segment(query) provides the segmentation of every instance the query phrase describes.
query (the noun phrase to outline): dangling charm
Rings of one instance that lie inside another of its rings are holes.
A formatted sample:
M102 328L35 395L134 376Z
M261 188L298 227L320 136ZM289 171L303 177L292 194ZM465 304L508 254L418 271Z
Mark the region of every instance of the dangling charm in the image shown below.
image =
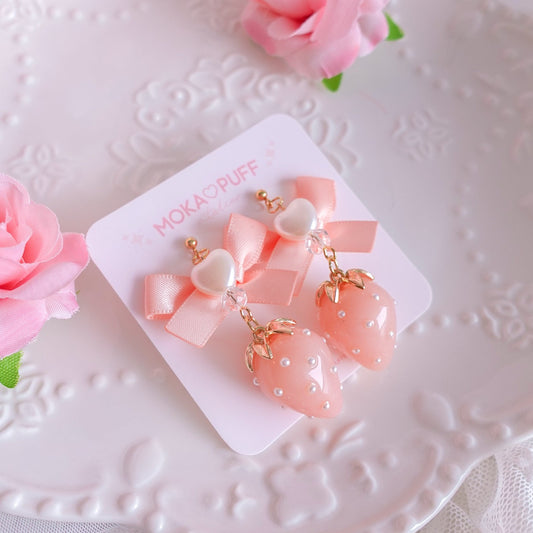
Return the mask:
M345 272L338 267L335 250L330 246L331 242L327 231L320 226L315 208L311 202L304 198L296 198L285 208L283 201L280 197L270 200L265 190L261 190L256 193L257 200L264 202L271 214L281 210L274 220L274 227L281 237L290 241L303 241L308 251L317 255L322 253L328 261L330 272L330 279L321 284L316 295L320 326L329 343L342 354L373 370L383 370L389 363L396 345L396 317L394 300L382 287L375 283L372 274L360 269L352 269Z
M322 283L316 292L316 302L321 329L331 345L346 356L373 370L382 370L388 365L392 357L396 341L396 317L394 300L381 286L374 282L374 277L369 272L359 269L353 269L343 272L337 264L335 251L330 247L325 247L322 252L328 261L330 269L330 280Z
M248 308L241 308L240 313L252 331L253 339L246 349L246 363L248 368L255 376L255 382L266 396L303 414L314 417L331 418L339 414L342 407L341 385L333 357L323 337L308 329L297 328L293 320L280 318L270 321L265 327L258 325Z
M307 416L332 418L338 415L342 407L341 385L333 357L323 337L307 329L296 328L295 320L280 318L271 321L265 326L261 326L256 320L247 306L246 292L235 285L235 265L231 254L223 249L216 249L210 253L206 250L197 251L197 239L188 238L185 245L193 252L193 261L195 265L191 274L191 280L197 290L209 297L221 297L222 305L233 311L238 310L242 318L252 332L252 341L247 347L245 357L247 367L255 376L255 382L266 396Z

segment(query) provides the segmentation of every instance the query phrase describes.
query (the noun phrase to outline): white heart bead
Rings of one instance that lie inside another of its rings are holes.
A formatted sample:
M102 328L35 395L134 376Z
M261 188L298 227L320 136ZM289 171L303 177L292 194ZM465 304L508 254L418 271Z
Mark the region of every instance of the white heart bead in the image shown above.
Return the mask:
M289 203L285 210L278 214L274 220L274 226L277 233L286 239L294 241L304 240L309 232L316 228L318 221L315 207L310 201L304 198L298 198Z
M226 249L215 249L200 263L193 267L191 274L191 281L197 290L205 294L213 296L220 296L230 287L235 286L235 264L232 256Z

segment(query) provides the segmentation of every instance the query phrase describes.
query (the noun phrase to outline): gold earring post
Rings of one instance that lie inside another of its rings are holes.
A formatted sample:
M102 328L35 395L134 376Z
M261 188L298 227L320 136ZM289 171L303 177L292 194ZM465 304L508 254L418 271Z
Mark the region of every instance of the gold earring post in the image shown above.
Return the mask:
M283 199L279 196L272 199L268 199L268 194L266 190L261 189L257 191L255 196L258 201L265 203L268 212L272 214L285 209Z
M185 241L185 245L188 249L192 251L192 259L193 265L196 265L203 261L209 254L209 250L206 248L197 250L198 242L196 238L192 237L188 237Z

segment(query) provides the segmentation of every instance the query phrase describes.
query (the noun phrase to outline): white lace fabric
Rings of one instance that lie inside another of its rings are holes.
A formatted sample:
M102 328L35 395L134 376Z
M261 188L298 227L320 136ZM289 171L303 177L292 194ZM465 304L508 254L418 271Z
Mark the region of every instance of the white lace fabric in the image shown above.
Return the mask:
M505 449L481 462L470 474L454 496L447 504L426 526L421 529L419 533L533 533L533 438ZM113 524L95 523L56 522L23 518L0 512L0 533L145 533L142 529Z
M533 439L529 439L502 451L481 462L470 474L454 496L435 518L422 529L422 533L533 533Z
M142 529L123 526L114 524L98 523L81 523L50 521L37 519L31 519L20 517L5 513L0 513L0 533L144 533Z

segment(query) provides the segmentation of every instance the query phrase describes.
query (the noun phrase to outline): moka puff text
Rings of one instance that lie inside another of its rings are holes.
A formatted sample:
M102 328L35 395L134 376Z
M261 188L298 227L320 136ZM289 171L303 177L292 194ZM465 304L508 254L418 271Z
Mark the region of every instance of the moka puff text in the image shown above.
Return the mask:
M162 237L166 237L166 232L172 230L181 224L190 217L215 202L219 203L221 196L228 193L228 191L244 183L248 178L256 176L258 169L257 161L254 159L243 164L221 176L197 193L188 198L183 202L169 211L167 215L162 218L161 222L153 225L154 230Z

